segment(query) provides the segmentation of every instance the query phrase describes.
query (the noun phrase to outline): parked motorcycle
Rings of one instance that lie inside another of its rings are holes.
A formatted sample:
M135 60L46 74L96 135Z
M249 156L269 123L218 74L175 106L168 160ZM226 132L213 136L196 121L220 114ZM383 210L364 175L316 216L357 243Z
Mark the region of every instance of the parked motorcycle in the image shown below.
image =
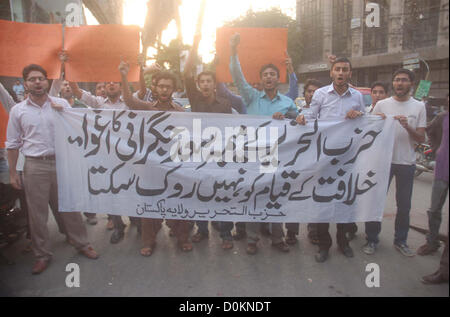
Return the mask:
M10 245L19 239L27 230L27 217L26 212L21 209L16 207L16 202L20 196L20 191L14 189L11 185L0 183L0 258L8 263L13 263L2 256L1 249Z
M424 143L417 145L415 150L416 152L416 166L415 177L417 177L423 173L424 172L434 172L435 164L435 156L433 151L431 147L431 145Z

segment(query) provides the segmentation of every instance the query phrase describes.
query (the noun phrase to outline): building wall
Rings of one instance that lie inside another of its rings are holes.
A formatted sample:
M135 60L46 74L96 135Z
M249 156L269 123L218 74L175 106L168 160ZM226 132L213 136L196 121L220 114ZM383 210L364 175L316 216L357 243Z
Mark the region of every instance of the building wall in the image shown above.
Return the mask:
M369 86L373 82L378 80L390 82L393 71L401 67L406 55L413 53L419 53L420 57L427 62L431 70L428 79L433 82L430 95L440 98L447 96L449 83L448 68L449 60L449 0L424 0L420 2L408 0L375 0L371 1L355 0L350 2L351 8L336 8L337 4L348 6L349 2L342 0L320 0L323 28L323 53L315 55L323 57L321 62L316 58L313 62L309 62L299 65L298 70L302 82L309 78L316 78L326 83L330 82L327 66L327 56L338 51L344 51L342 45L335 51L336 39L333 44L333 36L336 36L336 28L340 28L344 21L333 21L333 17L336 17L336 9L340 12L351 12L348 23L350 29L345 31L348 35L347 57L351 59L354 68L353 77L353 84L359 86ZM386 9L381 11L382 16L380 28L370 29L365 26L365 6L367 2L376 2ZM421 67L415 71L418 79L424 79L427 73L426 65L421 62ZM305 19L302 13L307 15L309 13L303 9L297 8L299 27ZM297 0L297 6L302 6L307 0ZM303 60L312 61L311 57L305 55ZM419 11L428 4L427 11ZM425 42L428 46L423 48Z

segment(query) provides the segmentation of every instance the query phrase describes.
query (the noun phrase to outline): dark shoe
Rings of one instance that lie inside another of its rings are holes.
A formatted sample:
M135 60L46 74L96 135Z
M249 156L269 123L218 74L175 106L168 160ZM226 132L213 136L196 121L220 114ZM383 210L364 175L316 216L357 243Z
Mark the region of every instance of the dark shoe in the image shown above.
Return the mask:
M225 250L229 250L233 248L233 246L234 246L232 241L230 240L223 240L222 243L222 249Z
M415 255L415 254L407 245L403 243L404 244L394 244L394 247L403 255L407 257L414 257Z
M288 245L295 245L298 241L297 237L296 239L296 234L292 232L288 231L287 234L287 238L285 240Z
M285 253L289 252L290 250L288 246L285 242L279 242L281 243L273 244L272 243L272 247L273 247L282 252Z
M124 237L124 230L115 229L112 235L111 234L110 243L112 244L116 244L120 242Z
M39 274L43 272L48 266L50 261L45 259L41 259L36 261L32 269L32 274Z
M247 237L246 231L235 231L237 232L233 235L233 239L237 241L244 239Z
M423 245L417 250L417 254L421 256L424 256L429 255L435 252L439 249L439 246L433 246L427 243Z
M79 251L79 253L80 253L90 259L98 259L99 256L97 252L90 246L86 248Z
M368 255L372 255L376 252L376 248L377 248L376 244L372 242L368 242L362 249L363 252Z
M192 236L192 242L197 243L201 242L203 240L208 239L208 235L206 235L200 232L197 232L196 234Z
M247 254L251 255L255 255L257 252L257 247L256 243L248 243L247 249L246 250Z
M328 256L328 250L319 250L319 251L315 256L315 258L316 262L321 263L325 262L327 260Z
M350 258L354 257L354 255L353 250L349 247L351 246L346 246L342 248L339 248L342 253L347 257Z
M448 276L447 278L442 274L440 270L438 270L438 271L430 275L422 277L421 281L425 284L432 285L447 283L448 283Z

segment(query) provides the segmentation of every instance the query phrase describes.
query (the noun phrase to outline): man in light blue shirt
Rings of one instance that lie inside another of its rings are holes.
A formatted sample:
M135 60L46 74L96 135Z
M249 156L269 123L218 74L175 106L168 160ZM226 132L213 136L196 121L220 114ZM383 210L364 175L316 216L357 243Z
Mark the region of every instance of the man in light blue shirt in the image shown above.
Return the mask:
M290 116L298 114L294 101L290 98L282 94L278 91L279 77L280 74L278 68L272 64L264 65L260 72L260 76L263 89L262 91L257 90L247 83L242 71L237 54L237 46L239 45L240 39L237 33L231 40L232 55L231 53L230 71L234 82L239 91L240 95L243 97L244 103L247 107L248 114L253 115L273 116L274 114L286 116L289 112Z
M265 65L261 68L260 75L263 90L259 91L248 84L242 72L237 55L237 50L240 40L239 34L235 34L230 41L231 49L231 56L230 71L235 84L247 107L247 114L254 115L273 116L274 118L281 119L285 117L295 117L298 113L295 103L292 99L279 93L278 88L280 74L278 68L272 64ZM271 223L272 230L271 234L272 244L275 248L283 252L289 252L289 248L283 238L284 234L281 223ZM248 235L248 241L247 253L252 255L257 253L257 242L259 239L259 233L260 223L247 223Z
M365 105L362 94L349 85L352 73L352 67L350 61L345 58L338 58L333 63L331 69L330 76L333 80L332 84L321 88L315 91L311 102L310 111L305 115L301 115L297 117L298 124L305 124L307 119L311 120L320 119L338 118L355 119L361 116L365 113ZM328 251L332 244L328 223L317 224L317 231L319 243L319 252L316 256L316 261L320 263L325 261L328 257ZM346 233L355 233L357 229L353 222L348 224L337 224L337 243L342 253L347 257L353 257L353 252L349 245L348 239Z

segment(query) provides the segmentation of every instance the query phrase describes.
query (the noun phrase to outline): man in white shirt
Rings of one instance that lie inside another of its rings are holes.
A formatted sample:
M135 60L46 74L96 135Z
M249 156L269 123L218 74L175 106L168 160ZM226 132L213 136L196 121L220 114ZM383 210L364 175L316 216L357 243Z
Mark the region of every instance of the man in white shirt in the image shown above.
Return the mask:
M46 72L41 66L32 64L24 68L23 75L25 86L30 94L29 98L13 107L10 114L10 119L8 124L6 145L8 153L10 180L13 187L17 189L24 187L27 199L29 214L29 221L32 243L32 249L37 260L32 270L32 274L39 274L47 268L52 256L47 225L49 203L53 211L58 209L58 196L55 157L53 115L53 107L69 108L70 106L64 99L48 96L47 91L49 85ZM78 251L90 259L97 259L98 255L87 241L87 232L79 212L65 212L61 214L67 234ZM19 148L25 157L24 178L23 185L16 170Z
M393 82L394 96L378 102L373 111L374 114L388 115L392 116L401 123L396 127L394 147L390 176L390 182L395 175L396 179L396 190L397 212L395 223L395 232L394 245L397 250L405 256L411 257L415 255L406 244L409 228L409 214L411 206L411 202L414 178L416 156L415 155L415 143L423 143L425 140L426 118L426 112L425 105L411 97L410 93L414 83L415 77L411 71L404 69L398 69L393 76ZM381 231L381 222L368 222L366 225L367 243L362 250L367 254L374 254L379 241L378 236Z
M318 89L315 92L312 99L309 112L305 114L300 114L296 120L299 124L306 125L306 119L315 120L315 119L336 118L355 119L361 116L365 113L365 105L362 94L348 85L352 75L352 69L351 62L345 58L338 58L332 62L330 76L333 80L332 84ZM319 223L317 226L317 232L319 251L315 258L317 262L321 263L327 260L329 250L332 244L332 240L329 231L329 223ZM341 224L340 222L337 226L337 243L341 252L347 257L353 257L353 252L349 245L348 239L346 235L356 224Z

